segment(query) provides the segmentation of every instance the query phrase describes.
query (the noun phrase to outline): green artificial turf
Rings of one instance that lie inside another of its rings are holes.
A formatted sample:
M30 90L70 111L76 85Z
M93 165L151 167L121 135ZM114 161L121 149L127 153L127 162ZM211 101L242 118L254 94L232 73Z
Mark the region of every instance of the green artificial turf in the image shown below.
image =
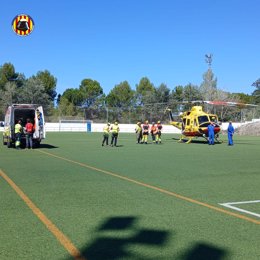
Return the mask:
M224 143L210 146L200 139L191 144L177 143L177 135L163 135L163 144L135 144L135 135L120 133L118 143L119 147L101 147L102 133L48 133L40 148L33 150L17 150L0 145L1 160L0 169L10 178L80 251L87 260L122 259L164 260L173 259L187 260L196 259L211 259L215 260L230 259L253 260L260 259L259 242L260 233L259 228L260 218L224 207L220 203L260 200L260 164L259 160L260 144L259 137L234 137L235 146L228 147L224 136ZM28 207L5 180L0 177L0 259L74 259ZM260 203L244 204L240 208L260 214ZM231 216L229 212L237 214L242 217ZM215 208L226 210L221 212ZM244 215L250 220L243 219Z

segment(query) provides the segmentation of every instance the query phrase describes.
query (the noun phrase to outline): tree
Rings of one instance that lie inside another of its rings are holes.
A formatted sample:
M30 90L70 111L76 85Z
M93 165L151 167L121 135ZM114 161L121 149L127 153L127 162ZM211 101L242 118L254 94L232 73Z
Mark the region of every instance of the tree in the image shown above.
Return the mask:
M127 81L124 81L114 87L107 96L106 99L107 104L111 107L115 107L123 109L129 108L133 103L134 92Z
M217 81L216 77L214 80L214 74L210 68L203 74L203 81L200 87L200 92L202 96L203 100L210 100L210 101L215 99L216 98L217 88Z
M45 71L41 71L37 72L36 76L34 76L32 77L41 81L45 91L53 102L57 94L56 89L57 79L52 75L51 74L48 70L43 70Z
M200 87L200 92L203 100L210 101L214 100L216 99L217 89L217 81L216 77L214 80L214 74L211 69L210 67L203 75L203 81ZM205 107L206 111L211 112L213 112L213 107L211 106L205 105Z
M96 100L103 94L103 90L98 81L90 79L83 79L81 82L79 89L81 91L83 98L82 106L88 108L94 105Z
M174 103L182 101L184 101L184 87L180 85L179 85L175 87L172 91L170 99L170 103Z
M156 102L155 93L155 88L154 86L147 77L143 77L136 86L136 101L137 109L142 111L141 113L141 117L139 120L141 119L143 121L149 119L151 114L150 111L151 105Z
M110 111L112 110L113 111L114 109L115 114L112 118L116 119L120 118L122 114L123 116L122 120L123 119L130 118L129 114L134 104L134 92L127 81L124 81L114 87L109 93L106 98L106 103L110 108L111 106Z
M6 83L9 82L15 81L17 78L19 74L15 72L15 68L14 68L13 64L9 63L5 63L1 68L0 66L0 89L2 89L4 88Z
M196 85L193 85L190 83L184 87L183 92L184 101L191 101L202 100L202 95L199 89Z
M253 96L253 100L256 104L260 104L260 77L259 79L255 81L252 85L253 86L256 88L252 94Z
M81 105L84 100L83 93L78 89L68 88L70 89L66 89L64 93L62 94L62 98L66 98L67 101L71 103L75 106L81 106Z
M0 98L1 102L4 106L5 107L14 103L17 103L18 98L17 87L15 83L13 82L7 82L2 90L0 88Z
M201 95L200 90L197 86L190 83L188 85L184 86L184 87L180 85L175 87L171 94L170 102L171 106L172 109L178 111L176 112L181 112L187 110L189 110L191 107L191 101L202 100L202 96Z
M147 77L142 77L139 83L139 84L136 85L136 89L137 101L139 104L140 105L144 105L148 103L153 103L155 100L154 96L155 92L155 88L154 86Z
M73 116L77 115L77 110L74 104L68 100L65 96L61 96L58 109L59 113L59 115L60 117L65 116Z
M166 84L162 83L155 89L155 95L157 104L158 103L168 103L169 101L170 93L170 89L168 88Z
M40 104L44 106L45 110L48 110L50 105L51 105L51 101L50 97L45 91L44 85L40 79L34 77L30 77L24 84L23 87L19 89L18 96L18 102L21 103L36 104Z

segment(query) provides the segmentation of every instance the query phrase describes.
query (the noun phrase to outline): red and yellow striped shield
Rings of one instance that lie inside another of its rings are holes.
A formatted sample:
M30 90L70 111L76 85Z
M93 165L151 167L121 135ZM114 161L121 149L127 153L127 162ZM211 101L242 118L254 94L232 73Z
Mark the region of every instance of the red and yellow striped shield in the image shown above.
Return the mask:
M18 35L22 36L26 36L30 34L33 30L34 28L34 22L32 18L28 15L24 14L19 14L21 15L18 15L13 19L12 24L13 31Z

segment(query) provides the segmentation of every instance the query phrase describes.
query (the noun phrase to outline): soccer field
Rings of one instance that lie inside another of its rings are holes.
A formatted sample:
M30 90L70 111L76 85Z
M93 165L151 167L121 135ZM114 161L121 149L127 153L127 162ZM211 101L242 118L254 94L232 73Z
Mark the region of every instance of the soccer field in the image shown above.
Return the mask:
M0 145L0 259L52 260L71 259L106 260L191 260L195 259L210 260L260 260L259 242L260 238L260 138L234 136L235 146L229 147L225 141L226 136L221 136L225 143L209 146L202 140L190 144L178 143L178 135L162 135L162 144L135 144L135 134L120 133L117 147L101 147L102 133L49 133L40 148L32 150L17 150Z

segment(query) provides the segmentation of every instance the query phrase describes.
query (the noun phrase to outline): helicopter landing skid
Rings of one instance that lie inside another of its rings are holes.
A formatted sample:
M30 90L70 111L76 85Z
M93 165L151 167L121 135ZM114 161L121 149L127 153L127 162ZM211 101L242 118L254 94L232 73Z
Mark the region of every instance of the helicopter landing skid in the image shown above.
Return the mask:
M178 142L182 142L188 144L192 141L193 137L189 137L187 141L187 137L182 135Z
M215 137L215 141L219 143L223 143L223 140L221 140L217 137Z

